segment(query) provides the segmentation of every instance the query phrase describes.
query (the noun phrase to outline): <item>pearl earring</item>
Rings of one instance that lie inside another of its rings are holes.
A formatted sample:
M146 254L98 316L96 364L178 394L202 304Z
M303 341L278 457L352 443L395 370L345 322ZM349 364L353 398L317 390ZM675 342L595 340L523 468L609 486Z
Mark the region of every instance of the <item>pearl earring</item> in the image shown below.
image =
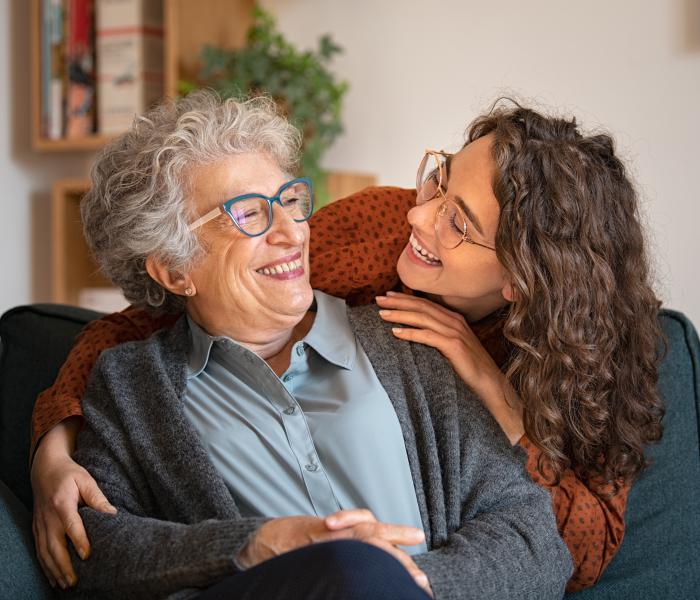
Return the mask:
M193 294L193 292L192 288L188 287L187 287L184 292L185 292L185 295L190 296L194 295Z

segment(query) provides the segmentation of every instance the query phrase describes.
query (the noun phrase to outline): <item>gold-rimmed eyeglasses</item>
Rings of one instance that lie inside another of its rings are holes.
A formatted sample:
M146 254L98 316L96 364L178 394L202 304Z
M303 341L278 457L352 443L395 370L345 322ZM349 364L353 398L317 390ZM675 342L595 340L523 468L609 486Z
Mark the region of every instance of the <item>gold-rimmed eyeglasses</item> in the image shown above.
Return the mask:
M464 242L494 251L494 247L474 240L469 232L469 221L464 210L455 200L446 198L446 188L450 164L453 154L427 149L419 165L416 182L417 197L416 201L417 205L423 204L440 196L443 200L436 213L434 225L438 241L445 249L453 249Z

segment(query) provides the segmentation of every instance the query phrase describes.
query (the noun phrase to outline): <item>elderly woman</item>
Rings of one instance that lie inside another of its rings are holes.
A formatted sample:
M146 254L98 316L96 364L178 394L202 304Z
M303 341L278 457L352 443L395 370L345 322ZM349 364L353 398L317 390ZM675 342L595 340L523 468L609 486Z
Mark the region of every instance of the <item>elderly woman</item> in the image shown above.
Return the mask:
M102 268L135 305L164 312L186 310L174 326L140 342L128 343L101 353L82 401L85 421L74 456L93 476L112 507L93 499L79 512L92 542L92 556L77 561L77 596L123 597L330 598L443 598L560 597L571 568L569 554L558 536L547 493L528 479L520 458L486 410L436 350L399 342L371 307L347 310L343 301L312 289L309 283L309 219L313 200L310 181L289 175L298 154L298 134L265 100L221 102L210 93L198 93L173 105L159 107L136 121L132 130L105 148L92 170L93 186L82 205L86 236Z

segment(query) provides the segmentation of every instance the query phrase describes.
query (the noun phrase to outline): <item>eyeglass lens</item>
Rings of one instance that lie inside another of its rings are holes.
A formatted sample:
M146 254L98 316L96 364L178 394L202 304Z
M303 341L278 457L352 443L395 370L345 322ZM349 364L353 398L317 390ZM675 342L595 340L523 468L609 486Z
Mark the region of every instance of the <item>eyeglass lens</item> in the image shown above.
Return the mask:
M467 222L465 216L456 204L450 200L446 200L441 206L436 215L435 228L438 240L443 247L450 249L457 247L463 240L467 231Z
M229 215L243 232L252 236L258 235L266 230L270 224L272 213L268 199L262 196L253 196L234 202L227 210ZM298 180L283 190L279 196L280 201L283 207L295 221L300 222L309 218L312 204L311 197L311 191L307 183Z
M445 175L445 162L443 157L432 153L426 153L423 158L419 166L416 185L417 193L417 204L422 204L434 198L438 193L440 186L444 189L445 181L441 181L441 172L444 179Z

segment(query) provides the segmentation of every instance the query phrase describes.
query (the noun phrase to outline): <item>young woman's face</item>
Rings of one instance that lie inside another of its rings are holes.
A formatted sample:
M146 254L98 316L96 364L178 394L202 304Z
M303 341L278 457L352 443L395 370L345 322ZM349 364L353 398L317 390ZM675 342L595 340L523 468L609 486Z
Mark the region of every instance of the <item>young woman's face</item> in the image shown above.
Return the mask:
M494 251L481 246L464 242L452 249L447 249L440 244L436 236L435 225L438 210L443 202L442 195L411 209L407 217L412 229L411 239L398 260L397 269L402 282L409 287L438 297L444 304L462 313L471 321L478 320L506 304L511 297L509 280ZM492 188L495 166L491 153L491 136L486 136L471 143L451 158L445 197L466 208L467 230L471 238L476 242L493 247L499 218L499 205ZM426 260L419 257L420 249L428 252L439 260Z

